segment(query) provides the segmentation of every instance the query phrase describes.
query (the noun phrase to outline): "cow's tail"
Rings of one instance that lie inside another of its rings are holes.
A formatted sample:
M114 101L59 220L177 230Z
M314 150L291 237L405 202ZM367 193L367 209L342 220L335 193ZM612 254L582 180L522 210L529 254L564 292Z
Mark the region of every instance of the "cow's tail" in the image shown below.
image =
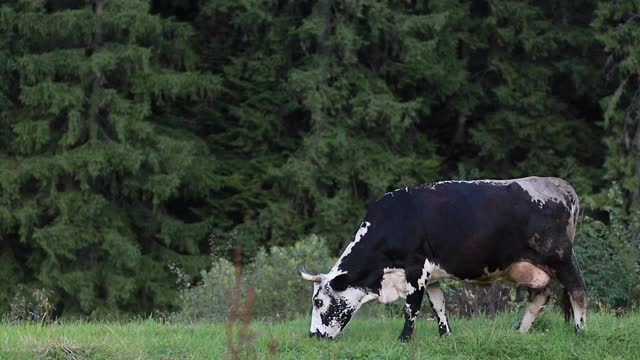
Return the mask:
M568 290L565 286L562 289L561 301L561 305L564 316L565 322L569 322L571 320L573 313L571 304L569 296Z
M570 224L569 239L573 244L575 236L577 233L580 214L580 208L579 199L576 192L569 183L568 190L570 209ZM562 286L561 305L565 321L568 322L572 319L573 315L569 292L567 286ZM572 261L575 261L578 266L574 248L572 249Z
M580 213L580 208L579 199L574 189L569 185L568 193L569 197L570 207L570 212L571 230L569 235L571 243L572 241L573 243L577 230Z

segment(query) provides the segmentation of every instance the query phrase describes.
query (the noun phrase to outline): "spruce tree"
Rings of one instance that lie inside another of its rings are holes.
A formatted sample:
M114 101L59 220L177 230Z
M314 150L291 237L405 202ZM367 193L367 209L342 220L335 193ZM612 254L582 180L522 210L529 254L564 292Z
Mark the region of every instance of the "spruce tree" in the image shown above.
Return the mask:
M596 1L540 1L536 2L503 0L490 1L474 1L470 18L469 36L465 41L472 82L481 87L480 96L468 122L471 148L461 158L467 167L478 168L480 177L559 176L570 180L581 193L588 193L601 185L598 174L603 159L601 146L593 140L600 132L598 125L600 114L598 99L603 92L600 71L603 59L589 23L592 19Z
M597 142L601 77L597 75L603 60L590 26L596 1L572 2L474 1L439 1L421 2L347 1L287 2L259 7L256 2L207 1L196 23L202 40L200 50L212 70L223 75L225 93L211 113L216 129L210 137L214 150L226 165L217 210L224 222L218 233L246 241L245 248L291 242L311 230L327 236L334 251L347 241L368 203L393 188L441 179L458 178L503 178L532 175L562 176L571 180L582 193L602 186L597 170L604 160Z
M451 36L453 25L461 20L465 8L441 0L429 6L373 1L352 2L348 1L286 2L278 6L266 6L257 11L254 4L212 0L204 4L199 30L208 41L201 47L208 64L223 71L226 101L219 103L219 132L211 136L215 151L224 152L230 170L225 179L235 186L227 193L229 226L223 233L247 242L247 246L288 244L308 232L323 233L335 252L350 238L368 203L390 190L436 179L440 160L434 143L423 133L421 125L435 103L460 88L465 77L464 65L456 56L457 35ZM238 177L250 182L237 182Z
M621 1L611 2L601 1L598 5L593 25L607 55L605 71L610 91L608 95L601 100L605 110L603 122L606 133L604 140L607 148L604 177L608 180L617 181L625 193L625 207L632 220L632 233L631 242L634 249L638 250L638 234L640 230L640 76L640 69L640 4L636 1Z
M5 297L17 281L53 289L66 310L87 312L113 309L145 311L174 304L175 294L168 266L172 261L191 271L204 266L207 232L211 224L209 217L198 213L198 207L216 185L213 176L215 164L204 141L184 126L185 120L174 109L187 105L194 106L211 100L219 88L220 78L198 71L199 61L190 48L192 33L190 25L150 14L148 1L126 0L60 1L9 1L0 6L0 219L2 279L11 279L0 292Z

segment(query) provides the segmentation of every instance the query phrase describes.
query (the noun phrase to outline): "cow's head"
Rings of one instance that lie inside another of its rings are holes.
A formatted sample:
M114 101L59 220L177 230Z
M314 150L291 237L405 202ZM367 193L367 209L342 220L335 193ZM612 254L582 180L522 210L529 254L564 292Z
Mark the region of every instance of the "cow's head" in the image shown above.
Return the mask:
M322 338L335 338L347 324L358 309L368 298L368 293L361 288L350 286L351 282L349 274L344 272L331 272L328 274L322 274L314 275L307 273L302 266L298 271L305 280L312 281L314 285L312 300L312 312L310 332L310 336L316 336Z

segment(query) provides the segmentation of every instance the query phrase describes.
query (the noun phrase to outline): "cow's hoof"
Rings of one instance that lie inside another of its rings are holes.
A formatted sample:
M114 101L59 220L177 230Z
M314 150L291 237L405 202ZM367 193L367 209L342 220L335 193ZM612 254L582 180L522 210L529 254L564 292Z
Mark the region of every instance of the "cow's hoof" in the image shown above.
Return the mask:
M449 337L451 334L452 333L448 331L446 332L440 332L440 337Z
M406 343L410 341L411 339L411 335L401 335L398 337L398 341L404 343Z
M575 334L578 335L585 333L586 329L586 327L582 326L576 325L575 330Z

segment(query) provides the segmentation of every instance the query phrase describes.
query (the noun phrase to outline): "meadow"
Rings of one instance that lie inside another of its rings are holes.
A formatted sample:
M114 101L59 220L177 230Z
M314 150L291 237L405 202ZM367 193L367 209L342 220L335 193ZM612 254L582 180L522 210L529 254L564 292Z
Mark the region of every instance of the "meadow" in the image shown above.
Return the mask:
M615 317L608 313L591 313L586 333L575 335L570 325L564 323L560 314L555 311L544 312L529 334L521 335L515 331L516 315L512 312L494 318L478 317L470 319L451 318L453 333L449 338L440 338L437 333L437 326L433 321L419 320L412 342L400 344L396 339L402 325L401 318L370 319L357 317L337 339L332 341L308 338L308 319L304 318L285 322L254 322L250 324L251 331L245 339L241 357L252 359L486 359L636 359L640 356L640 314L632 313ZM222 359L230 357L227 341L227 327L223 324L194 323L190 324L174 324L148 319L128 322L73 322L42 326L31 324L12 325L7 323L0 325L0 359Z

